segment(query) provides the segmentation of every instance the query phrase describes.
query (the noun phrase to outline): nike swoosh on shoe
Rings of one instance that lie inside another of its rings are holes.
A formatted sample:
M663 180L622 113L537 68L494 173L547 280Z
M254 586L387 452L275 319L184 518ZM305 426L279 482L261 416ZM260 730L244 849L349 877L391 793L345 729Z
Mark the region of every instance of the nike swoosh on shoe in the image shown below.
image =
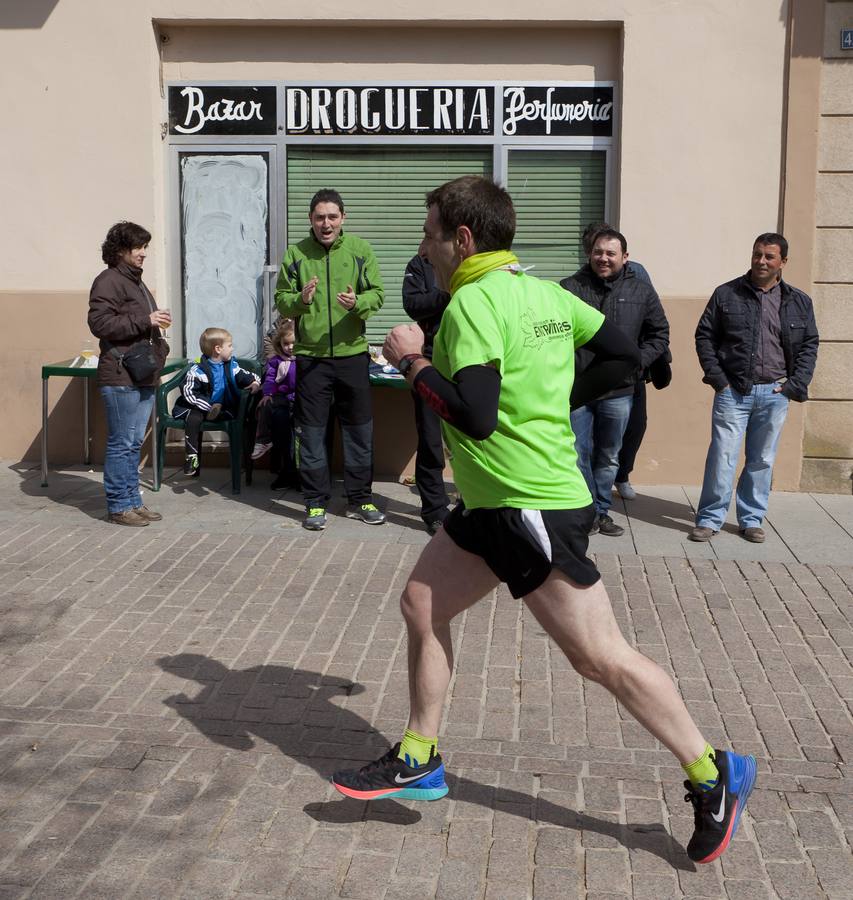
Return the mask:
M421 779L430 773L425 772L414 776L405 777L401 777L399 773L395 773L395 780L394 778L396 784L404 784Z
M711 814L713 819L718 823L722 823L725 815L726 791L725 785L724 784L720 805L718 810L716 813L712 812Z

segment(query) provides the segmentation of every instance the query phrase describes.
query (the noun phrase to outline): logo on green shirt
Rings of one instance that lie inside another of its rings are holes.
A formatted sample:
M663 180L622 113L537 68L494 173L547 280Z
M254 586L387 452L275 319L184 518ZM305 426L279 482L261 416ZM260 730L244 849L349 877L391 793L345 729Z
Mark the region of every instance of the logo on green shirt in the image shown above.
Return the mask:
M528 311L521 316L521 326L524 339L524 346L528 348L537 349L545 342L549 342L557 340L571 341L572 324L568 320L557 320L553 318L534 320Z

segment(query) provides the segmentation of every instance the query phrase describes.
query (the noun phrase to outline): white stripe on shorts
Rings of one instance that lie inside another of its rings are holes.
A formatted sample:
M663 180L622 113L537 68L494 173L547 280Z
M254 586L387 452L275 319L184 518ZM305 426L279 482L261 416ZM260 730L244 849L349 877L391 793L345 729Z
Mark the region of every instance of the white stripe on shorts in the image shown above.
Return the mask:
M551 544L540 510L535 510L521 509L522 519L526 527L538 544L543 553L550 563L552 560L552 551Z

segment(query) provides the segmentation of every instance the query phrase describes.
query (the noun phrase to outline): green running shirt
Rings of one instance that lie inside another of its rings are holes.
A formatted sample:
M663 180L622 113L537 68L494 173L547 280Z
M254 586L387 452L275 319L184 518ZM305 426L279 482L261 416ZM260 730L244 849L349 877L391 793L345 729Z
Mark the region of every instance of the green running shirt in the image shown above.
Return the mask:
M473 439L442 420L443 433L450 452L455 481L467 508L575 509L591 504L591 496L576 461L575 440L569 418L569 399L574 377L574 351L598 332L605 316L555 283L498 268L457 290L445 311L434 343L433 364L444 378L452 379L462 368L492 363L502 377L496 431L483 442Z

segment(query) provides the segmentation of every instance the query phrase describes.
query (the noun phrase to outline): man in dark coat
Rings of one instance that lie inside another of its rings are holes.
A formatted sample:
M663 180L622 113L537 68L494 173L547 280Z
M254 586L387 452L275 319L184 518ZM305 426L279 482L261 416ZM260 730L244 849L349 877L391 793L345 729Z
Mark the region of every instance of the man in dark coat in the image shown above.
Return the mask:
M443 475L445 464L440 419L417 392L412 392L418 438L415 466L415 484L421 499L421 516L430 534L435 534L448 514L451 501L446 492ZM418 323L424 333L423 355L428 359L432 358L433 339L439 327L442 315L450 300L450 295L437 286L432 265L426 258L416 255L407 265L402 288L403 304L406 313Z
M636 382L647 366L667 351L669 343L669 325L657 294L650 284L638 278L628 265L627 243L624 236L613 229L602 229L596 236L588 264L572 276L561 281L561 286L600 311L639 346L643 365L613 391L571 412L571 423L576 439L579 466L586 479L595 504L596 518L590 532L619 537L624 531L609 515L612 491L619 464L619 454L631 411ZM590 354L582 349L577 353L576 370L580 374L590 363Z
M762 524L767 510L776 451L790 400L804 403L815 368L819 339L811 297L781 280L789 245L779 233L765 233L757 237L753 247L750 272L716 288L700 319L695 332L696 349L704 374L703 381L714 388L711 441L706 462L702 491L690 540L707 542L719 531L726 517L731 500L735 468L745 435L745 463L736 490L736 515L741 536L757 544L766 540Z

